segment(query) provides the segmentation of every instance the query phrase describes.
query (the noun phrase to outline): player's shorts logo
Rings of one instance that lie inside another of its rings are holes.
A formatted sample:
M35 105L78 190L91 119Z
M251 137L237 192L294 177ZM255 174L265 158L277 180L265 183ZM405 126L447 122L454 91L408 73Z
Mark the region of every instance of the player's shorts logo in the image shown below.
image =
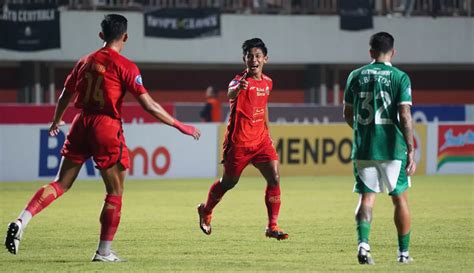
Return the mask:
M135 83L139 85L143 85L142 80L142 79L141 75L137 75L135 79Z

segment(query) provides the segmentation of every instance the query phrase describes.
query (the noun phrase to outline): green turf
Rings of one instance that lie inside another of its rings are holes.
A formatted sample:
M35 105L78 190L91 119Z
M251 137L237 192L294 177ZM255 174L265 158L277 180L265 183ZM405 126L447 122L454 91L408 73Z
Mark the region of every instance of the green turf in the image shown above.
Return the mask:
M370 241L376 265L372 267L358 265L356 259L356 236L353 215L358 195L352 194L352 177L283 177L282 182L282 208L279 224L291 235L288 241L278 241L265 238L266 212L263 199L264 182L258 178L243 178L237 187L226 195L214 212L213 234L207 237L199 230L195 206L205 199L211 180L183 180L127 181L122 214L122 220L113 248L129 262L119 264L105 264L88 262L95 249L99 231L98 219L103 196L102 182L80 181L66 194L30 222L23 239L18 256L11 255L5 250L0 252L0 272L46 271L51 272L106 271L153 272L175 271L188 272L268 271L319 272L337 271L370 272L472 272L474 267L473 226L473 176L419 176L414 178L409 200L411 206L413 230L410 252L416 261L411 265L399 265L395 262L396 250L396 234L392 219L392 207L389 197L384 194L377 197ZM4 227L17 215L42 182L30 183L0 183L0 224Z

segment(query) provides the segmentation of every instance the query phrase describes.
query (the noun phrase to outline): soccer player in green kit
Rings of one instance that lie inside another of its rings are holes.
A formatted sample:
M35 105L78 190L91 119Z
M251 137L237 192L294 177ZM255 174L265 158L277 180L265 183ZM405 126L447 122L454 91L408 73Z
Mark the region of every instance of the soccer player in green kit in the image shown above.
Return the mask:
M407 200L407 190L410 185L410 176L415 172L416 166L414 159L413 130L411 112L411 87L410 80L406 73L392 66L390 62L395 52L394 47L394 38L389 33L380 32L373 35L370 39L370 55L373 60L371 63L351 72L348 78L344 93L344 117L346 121L353 130L354 137L353 141L352 158L354 162L354 171L355 181L354 192L358 192L360 197L356 210L356 216L358 240L358 260L360 264L374 264L368 242L376 193L383 192L386 187L394 205L394 219L398 234L398 253L397 262L402 263L408 263L412 261L408 251L411 230L410 217Z

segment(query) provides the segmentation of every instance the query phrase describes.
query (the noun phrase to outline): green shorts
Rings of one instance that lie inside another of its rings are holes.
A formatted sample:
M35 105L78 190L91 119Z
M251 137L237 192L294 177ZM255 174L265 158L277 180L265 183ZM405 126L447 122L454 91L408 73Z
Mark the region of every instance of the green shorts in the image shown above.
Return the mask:
M373 192L377 193L384 192L386 187L389 195L399 195L408 189L411 185L410 177L407 176L405 170L406 164L406 160L354 160L354 175L355 179L354 192L361 193L368 193Z

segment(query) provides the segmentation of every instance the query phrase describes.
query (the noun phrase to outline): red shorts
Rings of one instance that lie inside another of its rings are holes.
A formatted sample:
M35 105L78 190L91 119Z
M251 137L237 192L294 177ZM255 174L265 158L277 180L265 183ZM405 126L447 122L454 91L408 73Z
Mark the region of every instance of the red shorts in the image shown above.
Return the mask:
M256 146L250 147L237 147L230 145L224 149L223 161L222 162L224 166L224 174L235 177L240 176L245 167L250 163L254 164L261 163L269 162L274 160L278 160L278 156L270 138L268 138L260 144Z
M129 168L129 156L127 147L125 143L121 121L106 115L96 114L89 114L83 112L76 114L61 152L62 155L74 162L81 164L92 156L97 169L106 169L118 163L122 164L124 168Z

